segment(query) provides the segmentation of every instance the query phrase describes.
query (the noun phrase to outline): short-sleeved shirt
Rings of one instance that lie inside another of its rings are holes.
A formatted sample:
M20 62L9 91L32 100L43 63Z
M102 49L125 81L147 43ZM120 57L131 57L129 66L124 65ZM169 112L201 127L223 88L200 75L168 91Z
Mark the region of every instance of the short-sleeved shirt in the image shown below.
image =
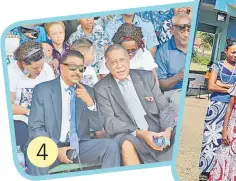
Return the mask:
M186 53L185 53L177 48L173 37L165 43L156 51L155 60L158 65L157 73L158 75L159 80L162 80L167 79L175 75L183 69L185 65L186 57ZM172 88L174 89L178 89L182 88L182 85L183 81L181 80Z
M104 29L105 27L108 23L108 22L112 20L115 15L110 15L108 16L103 16L96 20L95 19L95 24L98 25L102 26Z
M166 10L147 11L135 13L142 18L151 21L154 26L155 31L157 36L158 41L158 45L160 45L164 43L170 39L172 35L171 34L170 29L172 22L171 24L171 20L174 15L173 9L168 9Z
M109 39L108 36L104 30L101 26L97 25L94 26L92 31L89 35L89 36L85 34L80 24L77 28L77 31L71 34L70 38L68 40L69 45L71 45L77 40L81 38L86 38L90 40L93 44L94 48L94 59L92 65L94 68L97 74L99 74L99 72L100 66L104 56L105 48L105 47L110 45Z
M59 62L60 64L62 60L62 58L69 50L69 46L65 41L63 44L63 49L62 53L61 53L55 49L54 45L52 43L51 45L53 48L53 59L57 59ZM59 67L58 68L59 70Z
M224 61L218 61L214 63L211 68L217 72L217 80L222 81L220 82L228 84L232 84L236 83L236 70L234 71L230 70L227 68L222 65L224 65ZM210 99L213 101L217 101L221 102L228 103L230 99L230 95L227 93L223 93L213 92L211 95Z
M156 35L153 24L149 21L141 18L135 14L132 24L136 26L141 27L144 38L144 42L147 49L149 49L158 45L158 41ZM125 23L125 22L122 16L121 15L117 15L106 25L105 30L107 33L111 41L114 35L117 31L120 26Z
M14 103L20 105L29 109L31 108L31 104L33 89L37 84L54 79L56 77L55 76L51 67L46 63L45 62L42 70L37 78L35 79L28 78L19 68L17 64L17 61L15 61L8 65L9 82L10 86L10 92L12 92L16 93Z

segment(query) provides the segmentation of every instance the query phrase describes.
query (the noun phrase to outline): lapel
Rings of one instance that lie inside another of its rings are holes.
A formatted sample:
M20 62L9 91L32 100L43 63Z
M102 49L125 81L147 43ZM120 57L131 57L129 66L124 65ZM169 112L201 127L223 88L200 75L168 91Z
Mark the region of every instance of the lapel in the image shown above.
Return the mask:
M127 106L120 90L115 80L112 76L111 74L107 75L108 76L109 76L108 82L110 91L113 97L116 101L121 107L129 116L132 120L133 120L132 116Z
M52 82L51 96L52 100L53 107L55 116L56 116L56 120L59 131L60 134L59 135L60 137L61 131L62 115L62 102L61 91L60 76L58 77L53 81Z
M130 76L132 80L134 86L137 94L143 107L147 114L148 113L149 113L147 102L145 98L147 96L146 94L147 90L146 92L146 86L144 81L141 76L134 71L135 70L130 70Z

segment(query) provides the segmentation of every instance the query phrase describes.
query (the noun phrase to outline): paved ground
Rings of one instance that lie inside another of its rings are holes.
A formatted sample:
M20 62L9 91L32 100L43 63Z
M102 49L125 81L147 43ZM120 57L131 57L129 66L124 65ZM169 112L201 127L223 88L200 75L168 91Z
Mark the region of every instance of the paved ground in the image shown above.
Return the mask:
M207 110L208 102L208 100L204 95L205 99L196 99L196 97L190 97L186 98L185 103L184 117L182 125L180 144L178 156L177 161L177 170L179 177L181 181L198 181L199 170L198 167L198 163L200 152L202 137L203 128L205 115Z

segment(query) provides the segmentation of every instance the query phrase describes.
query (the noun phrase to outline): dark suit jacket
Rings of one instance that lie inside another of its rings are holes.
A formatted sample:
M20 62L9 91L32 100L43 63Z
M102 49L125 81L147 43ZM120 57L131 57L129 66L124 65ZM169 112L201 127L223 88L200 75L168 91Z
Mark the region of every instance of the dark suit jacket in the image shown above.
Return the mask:
M28 143L33 139L39 136L45 136L53 139L56 144L58 144L60 137L61 132L62 114L62 101L61 92L60 77L56 78L56 79L39 84L34 88L32 100L32 105L29 117L29 123L28 121L29 131L29 136ZM78 136L80 140L90 140L90 128L97 130L102 130L103 126L101 114L99 110L95 111L90 111L85 103L80 99L76 98L76 117L78 129ZM92 99L94 99L94 93L93 89L85 85L82 85L86 88Z

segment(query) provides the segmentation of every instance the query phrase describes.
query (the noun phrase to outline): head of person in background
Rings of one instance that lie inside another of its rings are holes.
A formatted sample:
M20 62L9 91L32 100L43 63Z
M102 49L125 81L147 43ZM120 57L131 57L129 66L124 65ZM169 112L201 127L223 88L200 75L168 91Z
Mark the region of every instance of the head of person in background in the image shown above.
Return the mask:
M157 65L154 60L150 51L146 49L144 44L142 31L141 28L136 26L132 24L125 23L120 26L112 39L113 43L115 44L119 44L126 49L128 53L131 60L130 61L130 68L133 69L141 69L150 71L152 70L154 74L157 81L158 81L157 75L156 72Z
M185 13L180 13L182 14L175 15L172 19L172 23L171 32L173 36L175 43L176 47L184 51L185 53L187 50L190 33L191 25L191 18Z
M121 15L125 21L127 23L131 24L132 23L131 19L132 20L135 14L136 13L134 13L130 12L132 13L122 14Z
M84 62L85 66L90 66L92 64L94 57L94 48L93 44L90 40L85 38L82 38L77 40L72 44L71 49L71 50L75 50L80 52L84 57Z
M78 19L79 22L84 33L88 35L90 34L94 26L94 18L92 17L90 18L82 18Z
M65 26L63 22L50 22L52 23L47 23L43 26L45 26L45 29L47 33L47 35L49 39L55 47L59 47L59 46L63 45L65 38Z
M42 46L45 58L46 61L50 62L52 60L53 56L52 57L53 53L53 48L50 44L46 42L42 42Z
M86 69L86 68L84 65L84 56L79 52L74 50L70 50L64 55L62 59L62 63L60 64L61 76L63 80L67 85L72 86L76 83L74 82L78 82L82 79L83 73Z
M80 52L84 57L84 64L86 68L86 70L83 74L83 76L81 82L88 86L92 87L98 82L98 78L95 70L93 66L92 68L92 63L94 59L94 48L92 43L89 39L83 38L76 40L71 47L72 50L75 50Z
M50 44L46 42L42 42L42 46L44 54L44 58L46 62L47 63L51 66L54 72L54 73L56 76L60 74L59 73L57 70L59 66L59 61L55 58L53 58L53 48Z
M48 38L51 40L51 44L53 48L53 59L57 59L60 64L62 59L62 58L65 53L69 50L69 46L65 41L65 26L63 22L52 22L50 23L46 23L44 26L47 33ZM59 65L58 64L57 70L59 73L60 69Z
M175 8L173 9L174 13L174 15L181 14L181 13L185 13L189 15L191 12L191 8L189 7L182 7L178 8Z
M135 55L139 49L144 49L145 45L144 46L143 35L141 29L141 28L136 26L132 24L124 23L126 24L123 24L119 27L117 32L115 34L112 39L112 42L115 44L119 44L124 47L127 51L129 55L130 59L132 59Z
M45 62L44 57L43 49L41 44L31 41L29 41L23 44L18 48L16 50L14 53L14 56L17 61L17 64L18 66L22 71L26 75L30 78L34 79L38 77L40 74Z

